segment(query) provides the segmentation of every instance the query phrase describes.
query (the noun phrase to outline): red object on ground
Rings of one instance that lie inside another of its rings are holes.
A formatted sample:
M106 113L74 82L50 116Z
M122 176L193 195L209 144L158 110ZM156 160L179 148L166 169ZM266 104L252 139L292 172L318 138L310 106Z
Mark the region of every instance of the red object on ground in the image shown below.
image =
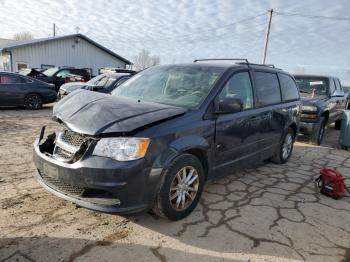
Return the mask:
M347 187L345 185L345 179L342 174L338 171L333 169L326 168L322 168L320 171L320 175L316 180L317 184L319 188L320 192L335 199L338 199L344 197L346 193L346 189L348 191Z

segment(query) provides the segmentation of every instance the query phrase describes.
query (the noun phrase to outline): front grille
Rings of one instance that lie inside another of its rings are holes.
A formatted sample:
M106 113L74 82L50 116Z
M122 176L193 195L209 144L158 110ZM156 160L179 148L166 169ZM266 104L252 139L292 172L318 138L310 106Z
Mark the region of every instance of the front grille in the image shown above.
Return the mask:
M63 132L62 141L66 142L68 144L72 145L76 147L80 147L81 144L85 141L85 137L82 135L74 132L70 130L64 130Z
M53 155L57 158L62 159L69 161L72 157L72 153L63 149L59 147L56 147L55 150L55 154Z
M85 152L81 152L87 147L82 145L89 140L89 138L83 135L77 133L70 130L63 130L65 131L59 133L57 136L53 153L53 158L65 162L72 162L82 155Z
M49 176L40 170L39 171L40 175L45 182L46 182L48 186L52 187L52 188L67 194L75 196L80 196L83 194L84 190L84 188L79 187L68 184L57 179Z

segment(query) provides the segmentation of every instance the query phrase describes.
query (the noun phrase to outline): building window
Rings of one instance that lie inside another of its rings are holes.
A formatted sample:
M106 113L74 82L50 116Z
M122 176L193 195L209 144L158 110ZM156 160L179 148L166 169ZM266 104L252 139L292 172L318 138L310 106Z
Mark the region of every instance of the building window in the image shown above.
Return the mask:
M41 68L46 70L47 69L55 67L54 65L41 64Z
M27 69L29 66L29 64L25 62L17 62L16 65L16 71L18 72L24 69Z

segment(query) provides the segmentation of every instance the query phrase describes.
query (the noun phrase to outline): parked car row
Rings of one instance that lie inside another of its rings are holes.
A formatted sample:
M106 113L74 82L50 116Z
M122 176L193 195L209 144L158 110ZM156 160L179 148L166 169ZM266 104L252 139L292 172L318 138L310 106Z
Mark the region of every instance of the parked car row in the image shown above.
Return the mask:
M38 80L45 82L54 84L56 92L58 92L59 88L65 83L70 80L69 79L74 76L79 76L85 82L90 80L91 78L91 74L85 69L81 69L66 67L53 67L41 72L35 69L27 69L20 72L20 74L30 76Z
M130 73L124 72L109 72L103 73L93 78L86 83L82 82L73 82L64 84L60 87L58 95L60 99L74 91L78 89L82 89L104 93L109 93L113 91L116 87L128 79L136 73L135 71L128 72Z

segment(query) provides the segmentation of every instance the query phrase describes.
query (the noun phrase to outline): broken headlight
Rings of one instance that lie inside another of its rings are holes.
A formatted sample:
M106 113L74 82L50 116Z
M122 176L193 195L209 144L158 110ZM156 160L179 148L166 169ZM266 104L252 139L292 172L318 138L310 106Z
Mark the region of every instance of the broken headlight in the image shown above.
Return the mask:
M109 157L119 161L129 161L139 159L144 157L147 151L150 142L150 138L141 138L133 137L129 138L125 137L119 138L103 138L98 141L93 151L93 155Z

